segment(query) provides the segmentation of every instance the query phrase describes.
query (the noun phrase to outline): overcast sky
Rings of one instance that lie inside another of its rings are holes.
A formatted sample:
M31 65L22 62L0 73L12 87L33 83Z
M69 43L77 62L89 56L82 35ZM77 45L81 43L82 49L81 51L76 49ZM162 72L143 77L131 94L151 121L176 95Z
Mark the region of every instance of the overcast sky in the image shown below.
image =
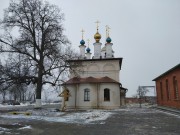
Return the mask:
M164 72L176 65L180 63L180 0L47 0L51 3L59 6L62 10L65 16L64 26L66 30L65 33L68 37L71 42L73 47L78 51L79 42L81 39L81 29L83 28L85 31L84 39L90 39L90 47L93 52L93 45L94 41L93 37L96 32L96 25L94 22L98 20L102 23L100 23L99 31L102 36L101 42L102 42L104 46L105 40L105 26L109 25L111 29L110 34L113 44L113 48L115 52L115 57L123 57L122 68L120 74L120 80L124 87L128 88L127 96L131 96L135 94L137 89L139 85L143 86L150 85L156 85L152 80ZM1 0L0 9L0 17L2 20L3 14L3 9L8 7L9 0Z

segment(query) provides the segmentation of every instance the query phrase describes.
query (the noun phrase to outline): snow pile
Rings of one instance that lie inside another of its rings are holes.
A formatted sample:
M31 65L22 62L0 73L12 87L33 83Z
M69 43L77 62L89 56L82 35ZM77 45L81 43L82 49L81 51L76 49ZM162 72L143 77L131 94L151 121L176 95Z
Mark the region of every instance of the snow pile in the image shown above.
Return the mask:
M110 116L113 114L110 112L109 112L102 110L91 110L85 113L78 113L76 114L78 118L79 117L81 119L85 120L86 124L87 123L95 121L105 120Z
M0 131L9 131L9 129L0 127Z
M7 129L7 128L0 127L0 134L13 134L11 133L12 129ZM18 130L26 130L26 129L32 129L32 127L31 126L24 126L25 127L17 128ZM17 124L13 124L13 125L17 125ZM18 125L19 125L19 124Z
M105 120L113 114L112 112L109 112L105 110L88 110L84 112L77 112L65 115L63 118L65 118L66 122L73 123L85 123L83 124L92 123L97 121L101 121Z
M8 108L19 107L30 106L32 104L28 103L20 103L20 105L10 105L4 104L0 104L0 108Z
M96 110L78 111L58 112L54 111L51 109L43 109L39 110L31 110L27 111L29 112L33 115L27 116L23 114L15 115L10 114L2 115L0 117L16 119L23 119L36 120L40 120L52 122L57 122L70 123L74 123L85 124L92 123L97 121L101 121L100 124L104 124L105 122L102 123L103 120L105 120L113 114L112 112L104 110Z
M6 132L7 133L11 133L9 132L10 130L9 129L0 127L0 134L2 134Z
M0 104L0 108L12 108L14 106L12 105Z
M32 129L32 127L30 126L24 126L26 127L19 128L19 130L28 129Z
M0 104L0 107L5 107L5 105Z

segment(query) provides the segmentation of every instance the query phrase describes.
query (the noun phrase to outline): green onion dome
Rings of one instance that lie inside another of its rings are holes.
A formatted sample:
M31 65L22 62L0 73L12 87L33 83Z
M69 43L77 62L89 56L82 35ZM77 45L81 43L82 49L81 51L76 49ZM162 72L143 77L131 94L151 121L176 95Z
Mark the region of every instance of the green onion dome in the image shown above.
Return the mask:
M110 37L109 36L106 40L107 43L110 43L112 41Z
M89 47L86 49L87 53L91 53L89 52L91 51Z

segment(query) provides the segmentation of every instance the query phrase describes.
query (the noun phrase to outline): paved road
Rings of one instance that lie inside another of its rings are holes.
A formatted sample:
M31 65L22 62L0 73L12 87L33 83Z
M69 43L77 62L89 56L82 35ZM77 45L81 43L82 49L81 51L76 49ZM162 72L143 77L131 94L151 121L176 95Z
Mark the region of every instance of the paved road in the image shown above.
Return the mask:
M179 135L180 133L180 116L171 115L157 110L146 108L129 108L119 111L112 111L116 113L110 117L105 121L104 122L106 124L99 124L103 121L99 122L98 121L94 124L77 124L57 123L53 122L41 121L32 120L0 118L0 127L2 127L10 129L10 131L6 131L2 132L0 128L0 134L7 135L11 134L13 135L17 134L22 135ZM30 126L33 128L31 129L27 129L19 130L19 128L24 126L26 125ZM19 125L11 126L15 123L21 124Z

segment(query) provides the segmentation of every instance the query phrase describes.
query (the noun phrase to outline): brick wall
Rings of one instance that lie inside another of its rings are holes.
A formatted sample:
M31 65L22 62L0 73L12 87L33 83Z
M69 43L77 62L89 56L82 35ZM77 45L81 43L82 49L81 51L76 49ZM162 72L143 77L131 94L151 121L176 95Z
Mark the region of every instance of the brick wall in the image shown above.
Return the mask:
M173 70L164 75L156 80L156 84L157 100L157 104L162 106L166 106L175 108L179 108L180 110L180 68L177 68ZM175 76L175 80L177 80L177 88L178 92L175 92L174 83L173 79Z

